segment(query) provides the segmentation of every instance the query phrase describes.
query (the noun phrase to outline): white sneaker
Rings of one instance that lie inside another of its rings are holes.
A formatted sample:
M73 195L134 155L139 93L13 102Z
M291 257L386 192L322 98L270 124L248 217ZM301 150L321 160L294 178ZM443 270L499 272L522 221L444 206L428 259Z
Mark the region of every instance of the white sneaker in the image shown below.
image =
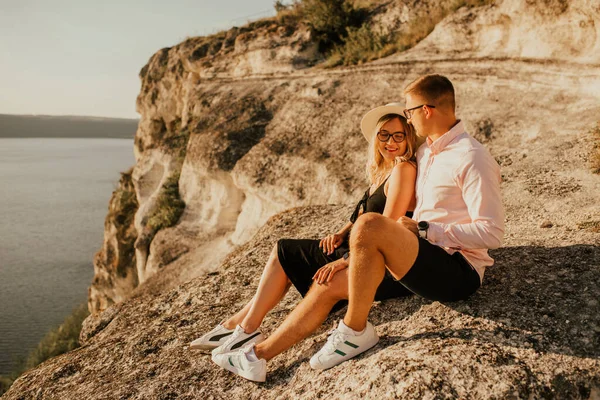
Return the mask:
M362 353L374 346L380 340L372 324L368 322L364 332L358 335L348 327L340 320L338 327L331 331L326 343L310 360L310 365L313 369L320 370L324 370L330 368Z
M254 343L248 343L248 344L234 351L230 352L214 354L212 356L212 361L223 368L246 379L257 382L265 382L267 369L266 360L262 359L258 359L254 353Z
M228 338L233 335L234 331L226 328L223 325L219 324L210 331L199 338L192 341L190 345L190 349L199 350L212 350L220 346L225 343Z
M240 348L245 345L250 343L257 344L265 340L264 335L258 330L251 333L246 333L242 327L238 325L230 336L218 347L213 349L212 352L213 355L229 352L233 351Z

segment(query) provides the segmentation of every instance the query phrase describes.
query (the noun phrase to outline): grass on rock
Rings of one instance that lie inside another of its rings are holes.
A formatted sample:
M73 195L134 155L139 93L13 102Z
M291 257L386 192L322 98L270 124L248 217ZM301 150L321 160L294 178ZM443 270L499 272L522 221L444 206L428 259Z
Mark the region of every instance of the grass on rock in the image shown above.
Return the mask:
M72 314L68 316L60 326L48 332L33 350L31 350L25 360L8 376L0 376L0 395L6 392L19 375L25 371L33 368L51 358L65 353L79 347L79 335L81 331L83 321L89 314L86 302L73 310Z

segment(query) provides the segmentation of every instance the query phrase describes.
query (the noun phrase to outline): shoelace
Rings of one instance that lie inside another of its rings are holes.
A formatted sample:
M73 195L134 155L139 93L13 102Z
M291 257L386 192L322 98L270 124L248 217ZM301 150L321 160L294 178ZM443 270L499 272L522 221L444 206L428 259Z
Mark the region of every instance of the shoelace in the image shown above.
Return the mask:
M235 341L240 335L242 331L240 329L239 331L237 327L234 330L233 334L220 346L224 348L225 348Z
M330 354L334 352L337 348L338 344L340 344L344 339L344 334L340 331L338 329L334 328L329 332L329 336L326 343L324 347L328 352Z

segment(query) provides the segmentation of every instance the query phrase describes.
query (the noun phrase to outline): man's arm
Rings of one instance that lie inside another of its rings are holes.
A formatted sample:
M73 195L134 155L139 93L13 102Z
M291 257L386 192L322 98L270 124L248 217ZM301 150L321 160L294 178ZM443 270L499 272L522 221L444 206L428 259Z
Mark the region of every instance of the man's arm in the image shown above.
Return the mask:
M500 189L501 180L499 167L491 155L483 148L470 150L464 157L457 171L456 182L462 191L462 195L472 222L463 224L447 224L436 222L431 222L427 233L429 239L440 246L459 249L493 249L502 246L504 231L504 214Z

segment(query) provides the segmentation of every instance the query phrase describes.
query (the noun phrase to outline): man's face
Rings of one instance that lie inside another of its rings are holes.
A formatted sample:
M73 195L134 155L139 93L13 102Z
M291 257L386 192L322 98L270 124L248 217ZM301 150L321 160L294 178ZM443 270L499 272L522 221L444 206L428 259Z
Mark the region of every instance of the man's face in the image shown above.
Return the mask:
M424 111L421 107L409 111L410 115L410 119L407 121L414 126L417 134L422 137L427 137L427 131L428 121L424 115ZM409 94L407 94L405 98L405 109L409 110L415 107L420 106L426 104L426 101L420 97Z

